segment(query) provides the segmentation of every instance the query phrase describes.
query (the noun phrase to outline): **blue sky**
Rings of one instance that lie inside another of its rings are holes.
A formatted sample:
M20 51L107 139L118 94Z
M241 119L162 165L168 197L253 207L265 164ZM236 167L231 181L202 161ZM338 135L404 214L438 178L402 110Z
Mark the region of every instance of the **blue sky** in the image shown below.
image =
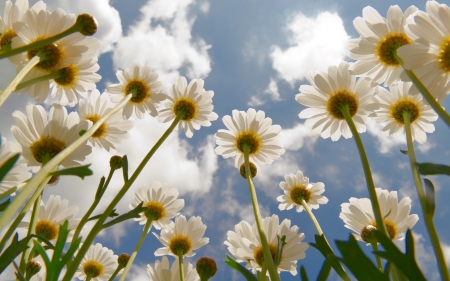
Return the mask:
M118 212L125 212L132 199L132 192L143 182L150 183L157 180L179 189L186 203L182 213L187 216L201 216L207 228L205 236L210 238L210 243L198 251L191 262L204 255L212 256L218 264L219 270L213 280L242 280L222 262L228 252L224 244L226 233L242 220L253 221L247 185L234 168L233 161L214 154L214 133L225 128L220 118L236 109L245 111L250 107L263 111L283 128L286 153L271 165L260 166L255 182L263 216L275 213L282 219L288 218L306 234L305 242L312 242L315 229L306 214L289 211L279 211L276 199L282 192L278 185L286 174L294 173L299 169L314 182L324 182L329 203L320 207L315 213L329 241L347 240L349 232L339 218L340 205L353 197L368 197L362 169L353 139L334 141L311 137L298 114L304 107L293 100L301 84L309 84L305 78L308 70L325 70L327 66L347 60L345 44L348 39L359 37L353 26L353 19L362 15L362 9L369 4L385 16L389 6L397 4L404 10L412 4L424 10L426 1L334 1L275 1L141 0L131 1L83 0L75 1L52 0L46 2L50 11L59 6L71 13L89 12L99 20L99 31L96 36L104 42L99 62L102 80L96 85L101 92L111 83L118 83L114 72L131 66L134 60L150 65L159 73L165 89L180 76L205 79L205 89L214 91L213 103L219 119L210 126L195 132L192 139L187 139L183 133L173 134L155 156L135 185L119 204ZM378 124L371 124L362 136L369 158L377 187L398 191L400 197L409 196L413 199L412 213L421 214L411 175L407 157L398 151L407 147L400 137L382 138ZM45 202L50 194L58 194L80 207L80 214L86 211L93 197L99 178L108 173L110 154L95 150L86 162L93 163L94 175L83 182L73 178L62 179L57 186L47 188L44 195ZM128 154L131 171L168 126L149 117L137 121L131 133L133 137L118 147L118 154ZM424 145L416 146L419 162L448 163L450 152L447 145L450 134L444 123L438 119L435 133L428 135L428 140ZM106 230L97 240L118 254L132 251L143 227L134 222L129 222ZM444 177L431 177L437 188L438 195L435 219L438 232L450 260L450 238L446 235L450 230L446 216L450 211L450 207L443 198L449 198L448 179ZM421 218L414 228L421 267L431 281L438 279L434 258ZM156 261L153 252L162 245L150 234L137 257L130 280L146 280L145 266ZM26 96L14 95L2 108L0 130L9 140L13 140L9 127L14 123L10 114L15 110L24 111L25 105L33 101ZM315 279L324 259L318 251L310 247L298 265L304 265L311 279ZM2 87L15 70L7 61L0 61L0 70ZM121 185L120 175L115 177L101 207L105 206ZM299 276L282 273L282 280L299 280ZM52 101L47 101L45 106L49 107ZM447 100L443 106L450 108Z

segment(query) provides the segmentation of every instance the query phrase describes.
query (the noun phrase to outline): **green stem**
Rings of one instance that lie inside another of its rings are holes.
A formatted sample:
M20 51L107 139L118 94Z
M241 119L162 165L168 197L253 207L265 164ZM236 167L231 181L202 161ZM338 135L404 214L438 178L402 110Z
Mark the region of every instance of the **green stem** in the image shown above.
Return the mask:
M277 269L275 266L266 236L262 227L262 220L257 199L256 192L252 179L251 174L249 160L249 154L250 148L246 143L243 147L244 151L244 159L246 175L254 213L256 223L260 237L263 250L264 257L264 261L267 267L271 281L280 281Z
M2 200L7 197L11 195L13 193L18 189L18 186L13 186L15 187L10 188L3 193L0 194L0 200Z
M65 275L62 281L70 281L72 277L75 273L82 259L93 242L98 233L102 230L104 222L117 204L125 194L134 182L152 156L170 134L177 125L181 119L183 113L185 112L180 112L170 126L148 153L144 158L128 181L126 181L121 189L114 199L113 199L92 229L86 238L82 246L79 250L72 264L68 267Z
M178 254L179 270L180 277L180 281L184 281L184 276L183 259L183 255L182 251L179 251Z
M398 281L397 273L400 271L396 269L395 265L391 263L389 271L392 277L393 281Z
M118 266L114 272L108 280L109 281L113 281L123 267Z
M47 81L51 79L60 78L61 76L61 74L57 71L55 71L48 74L31 79L20 83L17 85L14 91L18 91L19 90L33 85L40 82Z
M416 165L416 157L412 137L410 119L410 115L408 111L403 111L403 116L408 148L408 154L413 175L417 191L421 206L422 212L427 230L430 237L430 239L437 261L442 280L449 281L450 277L443 253L438 235L435 227L432 215L426 211L427 209L426 195L418 169Z
M84 281L89 281L93 278L90 276L86 276L86 280Z
M144 227L143 231L139 240L131 256L130 257L129 261L128 261L119 281L124 281L127 274L136 256L146 237L152 224L153 219L147 219L147 221Z
M348 104L341 108L341 113L343 114L346 121L353 135L360 157L363 168L367 186L372 206L373 211L378 229L382 232L388 237L389 237L380 208L372 176L370 165L363 145L362 141L351 116L350 116Z
M378 244L376 240L377 239L370 239L370 243L374 251L377 252L378 250ZM377 264L380 271L383 272L383 266L381 260L381 258L377 255L375 255L376 257Z

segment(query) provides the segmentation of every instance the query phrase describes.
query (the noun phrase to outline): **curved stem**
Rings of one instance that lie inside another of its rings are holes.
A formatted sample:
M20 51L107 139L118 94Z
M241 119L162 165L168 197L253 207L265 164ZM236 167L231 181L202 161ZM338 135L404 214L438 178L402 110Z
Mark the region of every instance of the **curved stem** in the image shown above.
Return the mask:
M374 251L377 252L378 250L378 244L376 240L377 239L372 239L371 238L370 243ZM378 267L381 272L383 272L383 266L381 260L381 259L378 255L374 255L376 256L376 260Z
M178 254L179 270L180 277L180 281L184 281L184 276L183 259L183 254L181 250Z
M113 281L118 274L122 268L123 267L118 266L114 272L108 280L109 281Z
M61 77L61 74L57 71L55 71L55 72L34 78L20 83L17 85L14 91L18 91L19 90L33 85L34 84L44 81Z

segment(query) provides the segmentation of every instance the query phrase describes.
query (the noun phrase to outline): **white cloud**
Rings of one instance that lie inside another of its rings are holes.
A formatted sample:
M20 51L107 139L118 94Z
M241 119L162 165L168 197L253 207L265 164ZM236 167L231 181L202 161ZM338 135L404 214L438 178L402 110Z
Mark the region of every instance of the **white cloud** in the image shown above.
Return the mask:
M281 132L280 137L284 144L285 150L299 150L305 145L310 149L316 142L318 137L311 137L310 134L311 128L301 123L297 123L293 128L289 129L283 129Z
M272 101L279 101L281 100L276 80L272 78L271 79L268 86L264 91L262 94L259 94L251 97L250 101L248 103L249 106L253 106L254 107L259 106L265 104L266 100L261 96L269 96Z
M265 104L265 101L256 96L252 96L250 100L247 104L248 106L253 107L257 107L262 105Z
M323 12L314 18L310 18L300 13L295 14L289 21L286 27L291 33L288 39L290 46L287 50L283 50L278 46L272 46L272 51L270 55L272 59L273 68L278 71L281 78L292 84L297 80L304 79L310 70L326 70L328 66L338 64L341 60L345 58L347 52L346 45L350 37L346 32L342 20L337 13Z
M444 255L446 262L447 265L450 265L450 245L449 245L442 243L442 247Z

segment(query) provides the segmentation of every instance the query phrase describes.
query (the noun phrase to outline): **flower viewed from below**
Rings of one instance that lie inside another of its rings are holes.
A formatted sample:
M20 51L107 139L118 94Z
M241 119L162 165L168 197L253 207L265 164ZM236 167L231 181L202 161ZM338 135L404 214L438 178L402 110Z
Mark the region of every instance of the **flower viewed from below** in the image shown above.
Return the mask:
M0 194L19 184L28 179L33 175L29 171L29 169L25 163L20 163L16 162L16 164L12 168L5 176L0 183ZM4 165L7 160L17 153L21 152L21 148L18 144L11 142L7 142L5 137L1 137L0 156L0 167Z
M426 12L418 11L409 17L406 22L405 30L409 37L413 39L416 44L407 45L398 49L398 54L404 61L404 65L405 69L413 70L414 72L435 98L442 103L447 96L450 90L450 29L449 25L450 19L450 8L445 4L440 4L435 1L426 1ZM415 94L419 91L414 88Z
M194 129L199 130L201 126L211 126L211 121L217 120L218 115L212 111L214 107L212 104L213 91L205 91L204 87L204 81L201 79L194 79L188 85L185 77L180 77L176 85L174 85L169 89L170 94L166 96L166 101L163 102L159 113L158 120L163 123L173 120L178 114L182 114L180 122L178 124L177 129L184 128L185 135L189 138L193 137Z
M79 132L83 130L87 130L90 122L84 121L80 123L80 119L78 113L74 112L68 113L66 108L58 104L54 104L51 108L48 117L46 111L41 105L31 105L26 106L27 116L19 111L15 111L13 114L17 126L12 126L11 131L18 142L22 147L22 152L23 160L34 172L38 171L40 167L72 143L79 138ZM86 144L80 146L60 163L65 167L78 165L77 161L80 162L84 161L85 157L91 153L91 147Z
M118 265L118 256L114 255L113 251L103 246L99 243L95 244L96 245L91 245L86 254L83 258L79 267L77 271L74 276L81 280L85 280L89 278L92 281L108 281L109 279L116 269Z
M375 90L375 86L371 86L370 79L359 78L356 82L356 76L350 74L349 69L350 63L343 61L337 66L330 66L327 72L318 72L310 71L308 75L308 79L311 85L303 85L299 88L300 92L295 98L299 103L309 107L300 112L299 117L306 120L305 125L312 127L311 136L316 136L320 134L323 139L330 137L332 141L337 141L342 136L347 139L353 136L343 114L343 110L347 107L350 116L354 121L356 128L359 133L365 132L367 124L369 120L366 106L371 102L371 98Z
M373 102L368 108L373 110L375 112L369 115L384 126L382 130L384 136L400 133L405 133L405 128L403 114L405 111L409 113L411 126L412 137L419 143L424 143L427 139L426 133L430 133L434 132L435 128L432 122L436 121L438 117L434 110L429 105L424 103L422 95L412 95L410 90L413 84L409 82L398 82L398 84L390 85L390 92L380 86L377 90L377 94L373 98Z
M384 86L388 86L398 81L403 70L402 66L395 57L397 49L402 46L413 42L406 34L404 30L405 22L408 16L414 13L418 9L414 6L410 6L403 15L401 8L397 5L389 7L387 14L387 18L383 18L375 9L369 6L363 9L363 17L357 17L353 22L355 28L360 35L360 38L350 40L347 46L349 50L348 56L357 61L349 67L349 71L353 74L360 76L365 76L372 79L372 83L377 85L384 82Z
M62 200L60 196L49 195L50 196L46 204L42 201L41 202L35 229L35 234L41 236L50 241L55 242L58 237L60 225L64 224L67 219L69 232L68 239L71 240L74 231L78 225L81 219L73 219L78 213L79 209L77 205L68 207L69 203L68 200ZM19 224L19 228L24 228L28 229L29 225L29 222L22 222Z
M222 118L223 121L228 130L220 129L215 135L217 147L215 149L216 154L221 155L226 158L235 156L235 167L238 168L244 163L244 148L248 146L249 152L249 161L259 164L270 164L284 153L283 144L279 137L282 128L278 125L272 125L272 118L265 118L265 114L262 110L257 112L251 108L246 111L233 110L232 117L227 115Z
M408 197L403 198L399 203L396 190L390 192L376 187L376 191L380 207L382 217L384 217L384 221L391 240L403 240L406 231L415 225L419 218L417 214L409 215L411 208L411 199ZM363 241L369 243L365 238L360 236L369 228L376 227L375 215L374 216L370 199L366 198L357 199L353 197L349 199L350 203L345 203L341 204L341 212L339 216L345 223L345 227L355 232L354 235L357 240Z
M134 196L135 203L129 205L130 209L135 209L143 201L143 207L149 208L148 210L140 214L140 218L135 218L134 220L139 222L139 224L146 224L148 219L152 219L152 225L158 230L172 222L170 219L177 215L180 210L184 207L184 199L177 199L179 194L177 189L168 187L166 183L161 184L161 183L155 180L150 187L145 183L140 186Z
M147 272L149 276L151 281L179 281L180 279L179 267L178 260L174 261L171 267L170 267L168 259L166 256L163 256L161 260L162 261L156 260L154 267L148 263L147 268ZM196 281L200 279L193 265L186 261L183 261L183 265L184 281Z
M301 212L304 208L302 204L303 199L309 207L313 209L318 209L320 204L325 204L328 202L328 198L322 195L321 195L325 190L323 182L314 183L310 183L308 177L304 177L302 172L300 170L295 174L291 174L285 175L285 182L283 181L279 183L280 188L284 190L284 194L276 198L280 202L279 207L280 210L290 210L295 206L297 212Z
M134 122L130 120L124 120L120 110L107 119L107 121L101 125L99 129L91 136L90 141L94 147L103 148L112 153L116 151L115 145L120 144L124 139L128 139L130 136L127 132L134 126ZM89 120L94 123L96 122L107 113L114 108L114 104L109 101L109 97L105 94L101 94L97 89L91 92L88 102L80 99L79 106L80 119L85 120Z
M266 235L270 250L273 260L275 257L278 244L278 236L282 236L286 235L285 244L281 255L280 264L276 265L278 272L284 271L288 271L293 275L297 275L297 261L306 257L305 250L309 247L307 243L301 242L305 236L303 233L298 233L300 227L296 226L291 226L291 220L285 219L279 224L279 218L276 214L263 219L263 227ZM264 260L263 251L256 223L252 225L242 220L239 224L235 225L235 232L231 231L227 231L227 241L224 242L231 254L235 257L237 262L246 262L246 268L251 270L254 274L262 269L261 267Z
M134 112L139 119L144 118L146 112L149 112L151 116L157 116L158 112L156 108L159 104L159 103L165 99L165 95L161 93L162 83L156 79L158 79L158 74L151 71L151 66L144 66L135 61L132 67L128 68L123 71L117 71L116 75L120 83L108 86L105 91L112 94L111 101L118 104L124 97L131 93L132 97L131 99L124 108L123 115L128 120Z
M193 216L187 222L185 216L181 215L176 217L175 222L163 227L161 230L161 234L159 237L157 234L153 233L156 237L165 247L160 248L155 251L155 256L170 255L177 257L180 253L185 257L191 257L195 255L194 251L205 245L209 242L209 238L203 237L207 226L203 224L201 218Z

